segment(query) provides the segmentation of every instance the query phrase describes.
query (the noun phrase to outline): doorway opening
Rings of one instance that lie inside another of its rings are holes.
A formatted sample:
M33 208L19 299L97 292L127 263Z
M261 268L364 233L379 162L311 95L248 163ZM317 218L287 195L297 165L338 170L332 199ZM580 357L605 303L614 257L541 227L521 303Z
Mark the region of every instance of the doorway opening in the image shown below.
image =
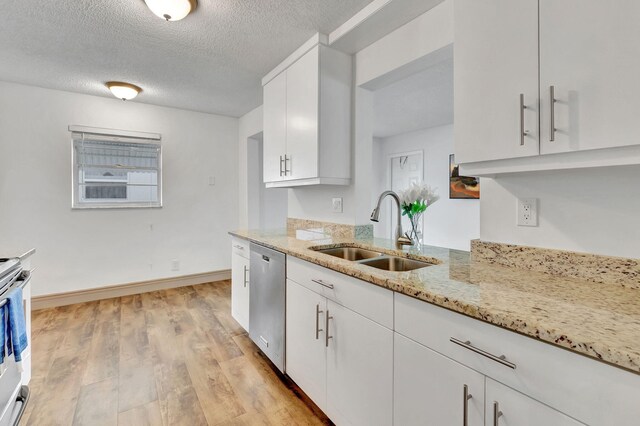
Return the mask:
M277 229L286 228L286 224L288 208L288 190L285 188L266 188L263 179L263 133L261 132L252 136L247 139L247 172L248 199L247 203L248 213L248 225L249 229Z
M426 57L421 60L424 66L412 68L412 73L408 75L406 69L393 71L384 77L384 82L373 88L373 116L372 173L374 177L372 196L376 202L379 194L388 189L398 192L405 190L413 183L424 183L436 189L440 199L424 212L421 229L425 244L469 251L471 240L479 237L479 199L450 199L449 189L450 183L449 157L453 152L453 51L452 46L437 53L437 61ZM395 204L391 199L383 204L380 222L374 226L374 236L382 238L393 238L396 224ZM403 215L402 226L404 231L409 230L409 219Z

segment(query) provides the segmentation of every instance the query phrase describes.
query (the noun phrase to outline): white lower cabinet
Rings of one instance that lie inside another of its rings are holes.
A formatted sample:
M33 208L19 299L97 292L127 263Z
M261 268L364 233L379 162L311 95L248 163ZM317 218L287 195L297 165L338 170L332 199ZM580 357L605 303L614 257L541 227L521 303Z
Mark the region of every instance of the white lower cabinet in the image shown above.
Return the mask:
M392 308L393 300L391 291L381 299L375 297L381 289L377 287L359 287L358 280L345 277L325 276L313 287L307 282L305 276L315 277L318 272L313 265L294 260L288 266L286 305L286 373L336 425L387 426L393 424L393 331L370 318L387 318L383 313ZM375 308L358 304L366 300L379 302ZM348 296L343 294L346 283L351 285ZM346 302L346 306L335 302L342 297ZM304 285L293 280L304 280Z
M232 277L231 300L231 312L233 317L247 332L249 328L249 295L250 291L249 276L250 273L249 246L247 242L234 239L232 241Z
M441 355L424 346L396 333L394 339L394 424L404 426L432 425L436 426L456 425L479 426L484 425L485 385L485 376Z
M525 395L495 381L487 378L486 383L486 407L485 411L486 421L485 425L502 426L537 426L541 425L556 426L578 426L583 424Z
M326 350L324 328L327 300L322 296L290 280L287 280L286 309L286 372L322 411L326 409Z
M393 378L393 331L386 328L332 301L328 301L327 307L329 339L327 349L327 405L326 414L338 425L386 426L392 424Z

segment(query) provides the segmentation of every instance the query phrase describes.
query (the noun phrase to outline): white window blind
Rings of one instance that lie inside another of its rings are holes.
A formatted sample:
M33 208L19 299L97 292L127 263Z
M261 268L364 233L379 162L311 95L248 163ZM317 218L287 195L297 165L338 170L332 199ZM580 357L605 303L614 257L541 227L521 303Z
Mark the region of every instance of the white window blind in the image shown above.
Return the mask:
M73 139L73 208L98 208L161 207L161 146L158 140L132 137L130 132L125 136L73 131L72 135Z

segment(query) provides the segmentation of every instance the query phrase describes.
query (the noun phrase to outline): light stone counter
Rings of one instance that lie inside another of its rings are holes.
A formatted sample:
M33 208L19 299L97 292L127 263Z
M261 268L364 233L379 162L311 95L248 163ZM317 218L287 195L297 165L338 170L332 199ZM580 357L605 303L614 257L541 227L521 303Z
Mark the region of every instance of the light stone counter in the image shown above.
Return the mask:
M229 234L254 242L368 282L570 350L640 374L640 289L612 283L599 283L573 277L566 277L472 260L468 252L428 246L420 251L396 251L391 240L324 237L318 240L307 240L291 237L284 229L279 231L234 231ZM388 272L313 251L311 247L334 247L347 244L367 248L376 247L387 253L411 258L434 259L440 264L408 272Z

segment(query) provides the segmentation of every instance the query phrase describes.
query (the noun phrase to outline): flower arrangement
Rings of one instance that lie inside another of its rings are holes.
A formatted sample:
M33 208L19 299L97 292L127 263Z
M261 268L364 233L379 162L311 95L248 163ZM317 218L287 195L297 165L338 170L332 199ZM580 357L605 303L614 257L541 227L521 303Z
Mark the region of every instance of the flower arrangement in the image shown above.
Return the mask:
M414 182L405 190L400 192L399 196L401 204L402 215L409 218L411 225L409 236L418 246L422 245L422 235L420 231L420 221L422 216L429 206L430 206L441 198L437 194L437 189L431 188L428 184Z

